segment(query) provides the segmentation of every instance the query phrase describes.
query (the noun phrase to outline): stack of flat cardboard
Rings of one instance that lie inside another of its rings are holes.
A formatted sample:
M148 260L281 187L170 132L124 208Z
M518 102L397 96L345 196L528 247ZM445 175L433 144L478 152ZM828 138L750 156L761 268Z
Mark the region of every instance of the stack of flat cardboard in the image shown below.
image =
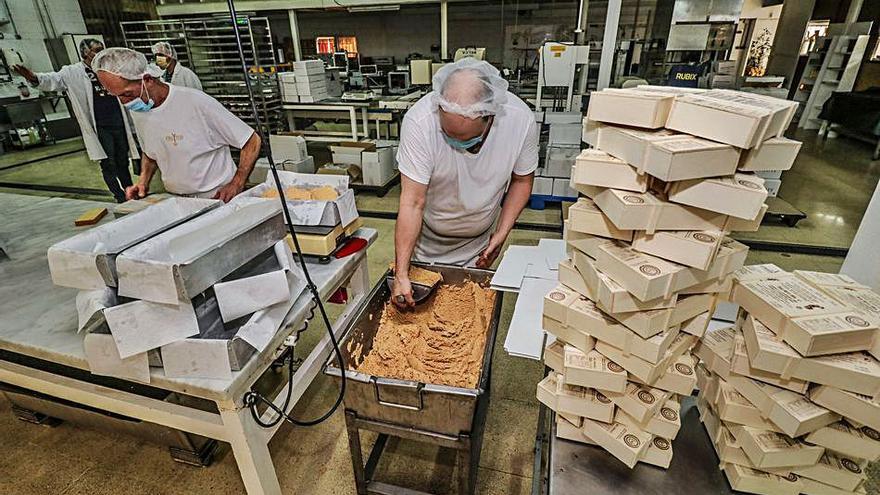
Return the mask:
M825 494L864 493L865 468L868 463L880 459L880 405L875 401L880 394L880 365L877 348L880 295L843 275L812 272L786 272L773 265L746 266L734 274L731 300L741 306L735 325L710 331L694 350L701 361L697 368L699 394L698 407L730 483L735 489L752 493L788 493Z

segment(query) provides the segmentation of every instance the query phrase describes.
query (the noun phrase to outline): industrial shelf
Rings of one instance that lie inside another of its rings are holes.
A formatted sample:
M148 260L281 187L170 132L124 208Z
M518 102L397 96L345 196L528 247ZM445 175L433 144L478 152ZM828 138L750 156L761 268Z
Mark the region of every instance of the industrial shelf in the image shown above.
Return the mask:
M150 48L156 41L169 41L177 51L179 60L198 75L206 92L251 126L257 127L252 112L235 35L235 30L239 32L247 70L274 68L277 64L268 17L240 16L235 27L228 18L218 17L149 21L121 22L126 45L151 57ZM268 127L267 132L278 132L286 127L278 81L274 71L267 72L248 72L261 121Z

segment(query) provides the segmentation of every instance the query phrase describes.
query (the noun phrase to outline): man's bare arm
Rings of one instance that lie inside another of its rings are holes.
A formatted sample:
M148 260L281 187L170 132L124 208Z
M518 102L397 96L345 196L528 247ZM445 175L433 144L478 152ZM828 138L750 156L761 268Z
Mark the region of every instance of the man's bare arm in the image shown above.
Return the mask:
M397 302L397 296L403 296L406 305L414 305L411 286L409 280L409 268L412 255L422 227L423 213L426 200L427 186L412 180L405 175L401 175L401 192L398 215L395 228L395 285L392 295L392 300Z
M230 201L233 197L242 192L253 169L260 152L261 146L261 139L255 131L241 149L238 168L232 180L218 191L215 197L226 202Z
M534 173L526 175L511 174L511 179L496 229L490 239L489 244L475 263L478 268L487 268L494 262L521 212L528 202L531 194L534 177Z

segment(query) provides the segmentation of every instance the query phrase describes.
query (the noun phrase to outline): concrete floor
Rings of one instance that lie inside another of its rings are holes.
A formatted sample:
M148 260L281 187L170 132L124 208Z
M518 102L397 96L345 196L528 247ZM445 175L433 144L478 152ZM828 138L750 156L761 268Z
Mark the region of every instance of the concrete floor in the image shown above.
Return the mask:
M165 447L121 435L95 431L67 424L52 428L21 423L11 414L9 402L0 399L0 436L3 446L0 462L0 494L160 494L243 493L243 487L229 448L222 447L215 463L209 468L194 468L172 462ZM785 174L780 196L810 215L795 228L768 226L743 238L843 247L849 245L880 175L880 165L870 161L870 147L846 139L830 140L823 151L814 143L815 133L795 135L806 142L794 169ZM532 451L538 409L533 390L542 373L542 364L505 355L503 343L516 298L506 296L493 361L492 397L478 478L478 493L516 494L529 492L533 460ZM340 412L323 424L309 429L284 425L269 445L284 493L341 494L354 493L348 445ZM41 149L0 156L0 182L103 189L99 169L80 152L17 167L17 163L77 148L77 141L70 141L55 150ZM439 493L455 493L453 456L447 451L407 441L391 441L376 476L381 480ZM773 262L788 270L797 268L836 272L843 258L752 251L747 263ZM364 223L379 230L379 239L370 249L370 274L376 280L393 257L393 220L367 218ZM314 417L332 404L337 387L323 376L315 381L295 411L296 417ZM358 197L358 206L363 211L395 212L399 190L393 190L384 198ZM526 211L521 222L558 225L561 210L550 208L541 212ZM540 237L559 237L552 233L515 229L508 242L516 244L535 244ZM107 195L93 194L84 195L26 191L30 193L107 200ZM323 331L317 324L305 334L304 347L318 339ZM22 193L26 190L0 187L0 191ZM369 447L373 438L364 437Z

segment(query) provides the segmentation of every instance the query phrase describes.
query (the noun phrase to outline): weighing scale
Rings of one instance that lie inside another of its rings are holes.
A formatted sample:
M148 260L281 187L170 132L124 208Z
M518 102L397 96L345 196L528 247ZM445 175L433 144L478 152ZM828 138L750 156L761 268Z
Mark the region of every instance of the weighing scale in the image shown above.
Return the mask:
M342 246L351 235L363 225L362 217L358 217L346 226L338 225L334 227L324 226L296 226L297 237L303 254L308 256L317 257L319 262L323 264L329 263L333 254ZM286 240L293 250L292 239L288 233Z

